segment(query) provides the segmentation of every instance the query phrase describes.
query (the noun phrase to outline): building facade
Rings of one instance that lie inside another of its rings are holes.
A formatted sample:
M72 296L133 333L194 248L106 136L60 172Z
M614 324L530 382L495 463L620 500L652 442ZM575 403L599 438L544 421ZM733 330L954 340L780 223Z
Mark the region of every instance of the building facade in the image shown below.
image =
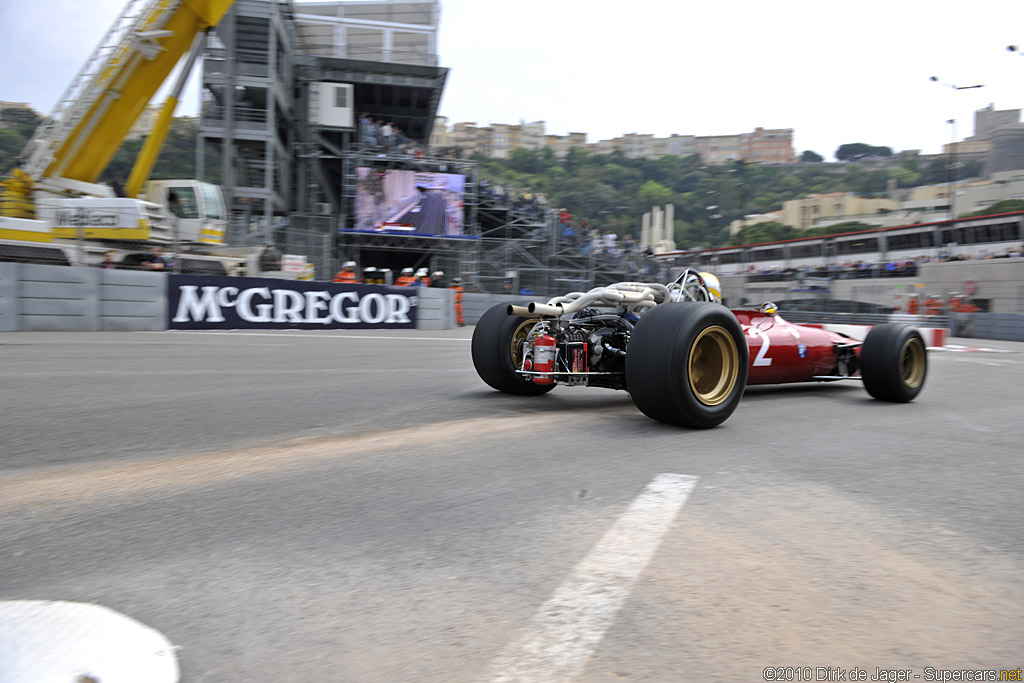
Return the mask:
M838 192L821 195L812 195L799 199L783 202L783 223L799 229L806 229L825 219L840 218L854 219L850 217L892 212L900 208L899 202L889 199L870 199L851 194Z
M618 152L632 159L654 159L669 155L676 156L700 155L704 163L718 165L740 160L750 163L790 163L797 160L793 145L793 129L765 129L758 127L751 133L716 136L698 136L673 134L666 137L657 137L652 134L630 133L613 139L586 143L586 133L574 132L565 136L545 135L545 121L527 123L522 121L518 124L495 124L480 126L475 122L459 122L452 127L454 145L463 149L469 154L478 153L493 158L508 158L516 148L539 149L546 146L554 150L558 158L563 158L573 146L584 147L593 154L610 154ZM443 125L448 126L446 117Z
M552 150L557 158L563 159L568 155L570 150L575 147L585 149L587 145L586 138L586 133L576 132L572 132L565 136L553 135L546 135L545 140L547 147Z
M428 143L432 148L439 149L446 149L456 147L454 134L449 127L447 117L443 116L437 116L435 120Z
M740 158L747 162L756 163L783 164L795 161L795 151L793 145L793 129L765 129L757 127L754 132L740 136Z

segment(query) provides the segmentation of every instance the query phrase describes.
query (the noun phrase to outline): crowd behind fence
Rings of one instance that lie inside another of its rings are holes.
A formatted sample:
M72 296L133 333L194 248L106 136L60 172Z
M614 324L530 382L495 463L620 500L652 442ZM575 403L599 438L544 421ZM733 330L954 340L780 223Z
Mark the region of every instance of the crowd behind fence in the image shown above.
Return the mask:
M975 258L968 254L942 254L936 257L923 256L907 259L897 259L882 261L855 261L815 266L755 268L752 264L745 273L751 282L763 282L797 280L807 277L823 277L833 279L852 279L906 277L916 277L921 264L931 262L943 262L1000 259L1024 257L1024 244L1018 249L1009 248L999 253L989 253L979 258Z

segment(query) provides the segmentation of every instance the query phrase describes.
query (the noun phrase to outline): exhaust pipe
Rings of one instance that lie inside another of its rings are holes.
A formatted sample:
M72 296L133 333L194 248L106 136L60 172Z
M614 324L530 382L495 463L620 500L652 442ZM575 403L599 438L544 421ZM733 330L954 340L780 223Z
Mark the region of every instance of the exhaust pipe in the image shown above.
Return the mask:
M516 305L509 305L507 308L507 314L511 316L524 317L528 317L530 314L529 308L525 307Z
M552 316L559 316L563 315L564 311L561 304L552 305L546 304L540 304L533 302L529 304L528 309L529 313L534 314Z

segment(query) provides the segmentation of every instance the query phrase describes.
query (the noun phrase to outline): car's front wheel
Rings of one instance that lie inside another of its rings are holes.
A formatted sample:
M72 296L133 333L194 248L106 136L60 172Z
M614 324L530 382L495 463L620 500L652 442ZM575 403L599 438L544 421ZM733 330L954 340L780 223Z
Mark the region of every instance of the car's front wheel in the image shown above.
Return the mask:
M632 332L626 356L626 376L628 389L637 407L647 416L663 422L697 428L711 428L725 421L736 409L744 391L748 372L748 348L739 323L733 314L722 305L700 302L681 302L658 305L644 314Z
M922 336L916 327L887 323L873 327L869 332L861 348L860 364L862 377L865 388L872 397L883 401L900 402L911 402L922 390L927 374L927 350Z

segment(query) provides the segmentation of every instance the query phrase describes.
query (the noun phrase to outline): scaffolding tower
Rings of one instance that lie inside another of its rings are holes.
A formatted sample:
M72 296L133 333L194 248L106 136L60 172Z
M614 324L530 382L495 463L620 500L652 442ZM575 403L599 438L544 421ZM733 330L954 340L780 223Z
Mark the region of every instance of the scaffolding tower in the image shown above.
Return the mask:
M397 272L403 267L426 268L462 278L469 289L494 292L529 290L538 294L557 293L623 279L624 265L581 254L580 243L565 241L551 212L479 190L475 163L432 156L426 148L449 72L437 62L438 0L363 0L359 2L294 3L289 0L237 0L206 47L197 167L199 177L222 185L229 213L228 244L245 248L272 242L284 253L305 254L321 279L331 277L339 261L349 260ZM368 230L356 225L358 169L463 175L461 227L457 233L413 234L379 225ZM420 147L416 155L368 144L363 126L371 120L392 125Z

